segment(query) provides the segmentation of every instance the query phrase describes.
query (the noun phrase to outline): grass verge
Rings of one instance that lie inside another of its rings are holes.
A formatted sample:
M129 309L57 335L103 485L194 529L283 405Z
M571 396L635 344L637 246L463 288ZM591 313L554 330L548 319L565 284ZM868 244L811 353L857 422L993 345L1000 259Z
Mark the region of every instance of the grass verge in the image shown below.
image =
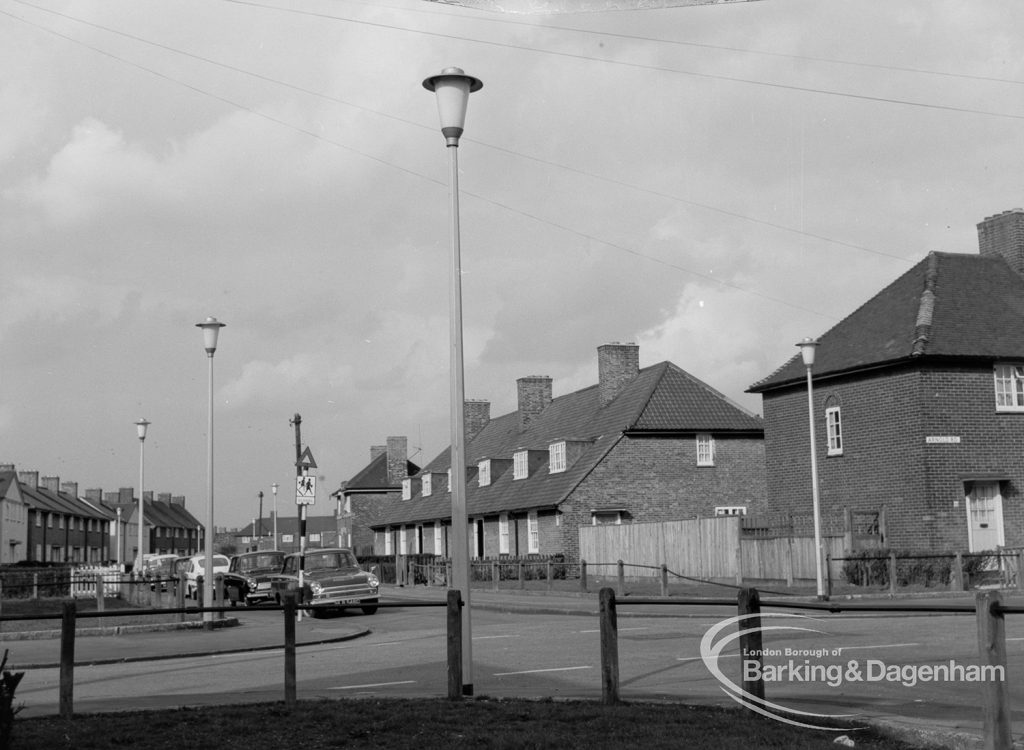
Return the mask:
M535 701L480 698L458 702L436 699L360 699L301 701L291 710L281 703L79 715L69 722L58 718L16 719L11 750L94 750L129 747L134 750L231 749L257 750L351 748L425 749L438 748L508 749L515 748L583 748L595 750L641 747L645 750L667 749L782 748L797 750L836 748L835 739L845 732L801 729L738 709L672 704L629 703L612 706L576 701ZM851 729L846 733L858 747L873 750L909 750L922 747L886 735L873 728Z

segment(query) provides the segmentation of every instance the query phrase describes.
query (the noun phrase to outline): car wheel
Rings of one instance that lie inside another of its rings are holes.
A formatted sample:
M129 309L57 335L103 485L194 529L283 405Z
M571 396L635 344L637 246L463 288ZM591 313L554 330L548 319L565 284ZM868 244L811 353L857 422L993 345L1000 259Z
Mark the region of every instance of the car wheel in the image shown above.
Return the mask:
M361 608L364 615L372 615L376 613L379 607L375 606L364 606Z

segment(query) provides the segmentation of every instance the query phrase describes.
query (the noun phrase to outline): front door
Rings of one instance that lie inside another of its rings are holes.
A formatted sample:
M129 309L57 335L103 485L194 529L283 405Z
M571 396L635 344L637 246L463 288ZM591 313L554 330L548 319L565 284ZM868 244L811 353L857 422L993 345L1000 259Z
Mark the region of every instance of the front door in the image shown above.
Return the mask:
M969 544L971 553L995 549L1004 543L1002 511L1002 501L998 482L976 482L966 498L967 503L969 530Z

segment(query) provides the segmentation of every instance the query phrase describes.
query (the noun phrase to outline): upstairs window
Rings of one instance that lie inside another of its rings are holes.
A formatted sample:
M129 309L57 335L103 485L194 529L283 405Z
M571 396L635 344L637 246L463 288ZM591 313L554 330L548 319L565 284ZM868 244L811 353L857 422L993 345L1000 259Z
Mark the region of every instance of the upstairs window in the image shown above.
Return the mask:
M697 434L696 440L697 466L714 466L714 438L709 434Z
M715 516L747 516L747 506L716 506L714 510Z
M491 463L489 459L485 459L478 463L478 486L482 487L489 486L491 482Z
M513 480L523 479L528 477L528 451L522 450L514 453L513 462Z
M552 443L549 447L549 473L560 473L566 471L566 444L564 440L556 443Z
M831 456L843 454L842 429L840 407L831 407L826 409L826 422L828 446L827 454Z
M402 480L402 500L410 500L412 495L412 483L411 478L406 478Z
M994 375L996 406L997 411L1024 411L1024 367L1017 365L1004 365L995 365Z
M432 491L432 479L431 474L427 473L422 476L421 485L421 492L424 497L430 496Z
M452 485L452 471L450 467L447 471L447 490L450 494Z

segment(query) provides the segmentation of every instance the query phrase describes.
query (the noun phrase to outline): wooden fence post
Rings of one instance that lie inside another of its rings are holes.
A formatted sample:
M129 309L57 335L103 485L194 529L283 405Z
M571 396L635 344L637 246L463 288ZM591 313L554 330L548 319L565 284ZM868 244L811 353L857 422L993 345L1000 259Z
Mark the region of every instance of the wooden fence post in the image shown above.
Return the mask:
M895 551L890 551L889 558L889 580L890 596L895 596L897 584L897 568L896 555Z
M549 559L546 565L546 576L547 590L552 590L553 586L553 565L551 560Z
M620 559L617 563L617 590L619 596L625 596L624 571L624 562Z
M463 604L461 600L461 592L457 590L447 590L447 665L448 699L453 700L462 700L462 627L461 608Z
M74 666L76 616L76 603L72 600L63 604L61 638L59 685L59 712L62 719L70 720L73 716Z
M787 549L786 572L786 585L791 588L794 584L794 567L793 546L792 523L790 520L790 532L787 538Z
M491 567L492 587L495 591L499 590L500 572L499 564L496 560L492 560Z
M833 591L832 564L832 559L831 552L827 552L825 558L825 563L826 567L825 570L827 578L826 579L827 584L826 593L829 598L831 598Z
M98 612L104 611L105 603L105 597L103 575L102 573L96 573L96 607Z
M186 576L184 572L181 571L176 589L176 605L179 610L183 610L185 606ZM179 622L185 622L186 616L183 611L178 614Z
M587 577L587 565L586 561L581 559L580 562L580 588L582 592L588 592Z
M1018 551L1016 555L1017 570L1016 585L1018 591L1024 591L1024 552Z
M757 615L745 619L739 623L740 630L741 672L744 676L743 681L743 690L749 695L764 699L765 694L763 680L760 676L763 670L763 650L761 626L759 595L755 588L741 588L738 593L738 615ZM746 667L747 663L755 661L758 665L757 673L759 678L752 680L745 679L747 672Z
M218 604L216 605L223 608L224 604L224 595L223 574L216 574L214 579L215 581L215 600ZM217 613L217 619L222 620L225 618L225 613L222 608L221 611Z
M525 589L524 579L524 563L521 561L519 561L518 566L518 589Z
M284 617L284 662L285 672L284 677L285 701L287 708L294 708L296 701L296 687L297 683L296 674L296 597L293 591L285 594L283 611Z
M663 563L661 566L661 596L666 597L668 596L668 571L667 564Z
M605 587L600 590L599 595L600 644L601 660L602 702L607 705L619 703L619 667L617 641L617 621L615 595L614 591L610 588Z
M1000 611L1001 599L999 591L984 591L976 594L976 610L980 667L985 678L985 671L992 671L997 679L982 679L983 741L986 750L1000 750L1012 747L1009 693L1006 677L1006 658L1005 615Z
M39 599L38 584L38 573L33 573L32 599Z

